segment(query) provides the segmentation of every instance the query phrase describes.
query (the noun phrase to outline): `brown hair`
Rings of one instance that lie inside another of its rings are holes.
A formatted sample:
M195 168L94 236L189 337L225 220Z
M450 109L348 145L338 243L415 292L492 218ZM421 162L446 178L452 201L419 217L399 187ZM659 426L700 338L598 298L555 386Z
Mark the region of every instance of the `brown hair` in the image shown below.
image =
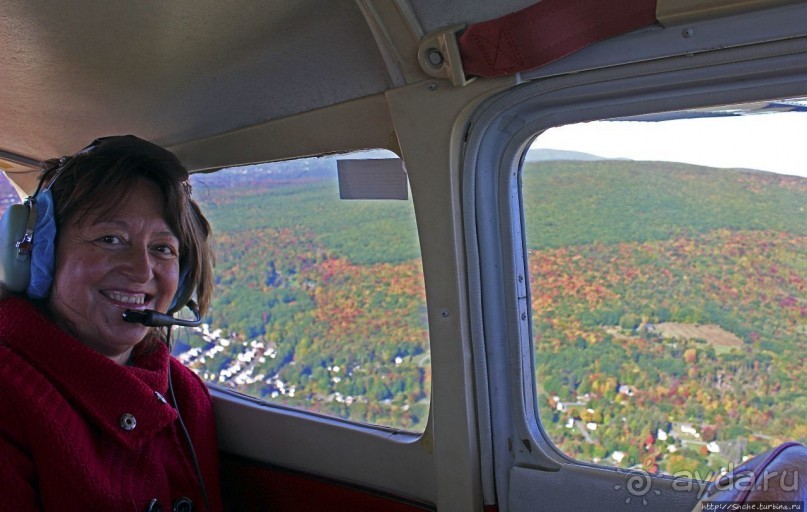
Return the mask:
M213 270L214 258L210 242L211 228L196 202L192 199L188 173L173 153L147 141L128 135L98 139L86 148L72 156L45 162L40 186L49 187L53 196L57 229L67 221L82 220L89 214L103 216L113 210L140 179L145 179L155 184L162 191L167 223L179 239L180 276L185 275L177 296L186 301L195 289L200 312L204 315L210 304L213 286ZM178 303L171 312L181 309L186 304ZM182 298L182 290L187 292Z

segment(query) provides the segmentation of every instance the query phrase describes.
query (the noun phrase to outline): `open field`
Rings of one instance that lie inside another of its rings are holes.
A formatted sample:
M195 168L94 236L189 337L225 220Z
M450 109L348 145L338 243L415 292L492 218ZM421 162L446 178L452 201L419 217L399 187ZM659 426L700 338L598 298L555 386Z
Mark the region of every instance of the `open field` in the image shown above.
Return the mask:
M656 324L652 329L663 337L681 340L696 340L701 339L712 345L716 348L739 348L743 346L742 340L734 334L725 330L718 325L711 324L701 325L672 322L667 322Z

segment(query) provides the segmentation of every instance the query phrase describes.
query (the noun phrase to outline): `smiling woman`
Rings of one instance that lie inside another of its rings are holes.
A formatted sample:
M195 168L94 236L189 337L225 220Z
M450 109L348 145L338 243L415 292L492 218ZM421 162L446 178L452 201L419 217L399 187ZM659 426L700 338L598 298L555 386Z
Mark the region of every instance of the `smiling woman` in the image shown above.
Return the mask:
M203 382L169 355L170 331L123 319L127 311L160 314L177 312L196 294L203 314L209 302L213 258L208 242L210 227L190 195L187 172L172 153L133 136L100 138L75 155L47 162L36 194L23 205L13 205L2 217L4 255L2 273L5 297L0 303L0 379L6 384L0 406L0 457L9 463L0 468L0 478L15 510L131 510L160 510L166 505L177 510L220 510L216 435L210 398ZM64 504L67 495L77 496L72 503ZM180 415L178 405L185 407L185 422Z
M59 233L54 284L48 302L48 307L62 328L74 335L89 347L119 363L128 361L132 348L147 336L149 327L139 324L121 322L121 316L126 309L152 309L166 312L177 289L179 273L178 240L166 223L161 191L155 184L141 179L110 216L69 221ZM133 211L138 211L138 217L132 218Z

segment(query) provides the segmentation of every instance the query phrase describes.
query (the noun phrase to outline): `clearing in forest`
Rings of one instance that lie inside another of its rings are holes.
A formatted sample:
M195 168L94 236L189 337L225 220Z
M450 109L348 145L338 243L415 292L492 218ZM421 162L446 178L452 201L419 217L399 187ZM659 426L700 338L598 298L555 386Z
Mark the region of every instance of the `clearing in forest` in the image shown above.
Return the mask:
M739 348L743 346L743 342L739 337L732 333L725 330L718 325L710 324L703 325L671 322L666 322L654 325L655 331L665 338L672 338L682 340L694 340L701 339L716 347L730 348Z

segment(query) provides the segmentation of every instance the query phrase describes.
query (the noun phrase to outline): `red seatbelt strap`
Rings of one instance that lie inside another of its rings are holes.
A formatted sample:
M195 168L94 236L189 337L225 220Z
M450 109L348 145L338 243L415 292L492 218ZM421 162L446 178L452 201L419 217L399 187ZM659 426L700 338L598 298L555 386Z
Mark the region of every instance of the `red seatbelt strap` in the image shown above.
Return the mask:
M583 48L595 42L656 23L656 0L543 0L537 4L494 20L473 24L459 37L459 48L465 74L489 77L507 75L542 66Z

